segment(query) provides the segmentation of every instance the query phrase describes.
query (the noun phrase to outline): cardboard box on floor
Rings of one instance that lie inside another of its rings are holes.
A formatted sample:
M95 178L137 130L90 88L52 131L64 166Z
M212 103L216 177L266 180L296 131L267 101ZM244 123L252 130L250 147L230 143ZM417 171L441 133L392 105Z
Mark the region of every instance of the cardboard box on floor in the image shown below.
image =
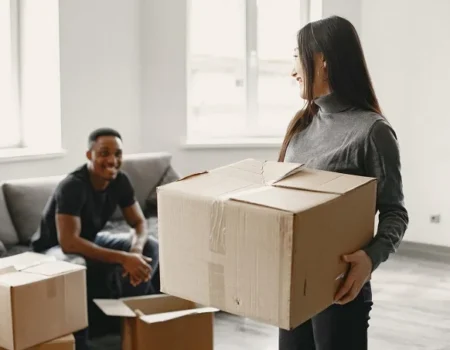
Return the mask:
M299 164L267 162L248 159L227 166L191 176L158 188L158 205L161 287L162 292L286 329L294 328L330 305L348 267L341 259L342 254L355 252L367 244L373 238L376 196L376 179L308 169Z
M28 350L75 350L75 339L73 335L69 335L38 345L37 345L27 349ZM0 348L0 350L5 350L4 348Z
M0 307L2 311L0 317L0 346L9 350L22 350L38 345L87 327L87 305L85 267L56 260L55 258L31 252L0 259Z
M213 350L213 333L214 313L217 309L199 306L192 302L167 295L153 295L138 297L126 298L117 300L105 299L99 299L93 300L106 315L123 317L122 328L122 350L145 350L151 348L162 350Z

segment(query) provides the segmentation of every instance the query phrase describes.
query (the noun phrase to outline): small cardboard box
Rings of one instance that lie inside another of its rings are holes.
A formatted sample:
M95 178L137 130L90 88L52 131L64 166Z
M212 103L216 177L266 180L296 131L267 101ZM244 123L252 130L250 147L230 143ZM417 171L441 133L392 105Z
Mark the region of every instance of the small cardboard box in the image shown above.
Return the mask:
M43 343L88 327L85 267L56 260L55 258L30 252L0 259L0 307L2 311L0 317L0 347L10 350L21 350Z
M75 350L75 339L73 335L71 334L51 341L40 345L35 346L29 349L30 350Z
M158 205L161 285L162 292L205 305L212 306L236 315L252 318L285 329L293 329L333 303L335 294L348 268L341 258L343 254L355 252L368 244L373 237L376 199L376 179L308 169L300 164L247 160L191 176L158 188Z
M28 348L27 350L75 350L75 339L73 335L69 335L62 337L45 343ZM0 350L5 350L4 348L0 348Z
M213 335L214 313L217 309L206 307L201 307L192 302L167 295L153 295L115 300L98 299L93 300L106 315L123 317L122 328L122 350L145 350L151 348L162 350L213 350Z

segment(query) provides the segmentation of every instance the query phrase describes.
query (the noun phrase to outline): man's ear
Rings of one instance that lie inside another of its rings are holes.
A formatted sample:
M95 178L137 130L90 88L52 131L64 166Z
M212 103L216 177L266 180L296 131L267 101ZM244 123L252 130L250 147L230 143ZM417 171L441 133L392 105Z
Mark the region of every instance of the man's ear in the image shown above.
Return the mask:
M86 153L86 155L87 159L91 161L92 159L92 150L88 150Z

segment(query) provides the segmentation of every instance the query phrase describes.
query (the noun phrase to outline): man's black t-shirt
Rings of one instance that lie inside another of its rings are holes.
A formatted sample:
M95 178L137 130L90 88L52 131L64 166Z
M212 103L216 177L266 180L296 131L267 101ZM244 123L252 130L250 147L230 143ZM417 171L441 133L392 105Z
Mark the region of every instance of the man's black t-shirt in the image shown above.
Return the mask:
M79 236L93 242L98 232L101 231L116 209L118 204L122 209L131 205L135 202L134 190L126 174L120 171L115 178L104 191L95 190L91 183L87 165L83 165L68 175L57 187L55 191L48 201L43 213L39 228L32 238L32 246L34 251L41 252L59 244L56 223L56 214L66 214L79 217L81 221L81 232Z

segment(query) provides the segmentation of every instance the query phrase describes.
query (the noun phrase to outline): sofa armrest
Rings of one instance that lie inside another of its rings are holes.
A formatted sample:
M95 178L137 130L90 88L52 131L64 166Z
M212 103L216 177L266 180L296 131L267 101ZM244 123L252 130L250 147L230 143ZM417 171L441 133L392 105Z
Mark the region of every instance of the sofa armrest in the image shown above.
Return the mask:
M153 216L157 216L157 187L176 181L180 179L179 173L174 170L170 165L155 188L151 191L146 200L144 214L146 218Z

